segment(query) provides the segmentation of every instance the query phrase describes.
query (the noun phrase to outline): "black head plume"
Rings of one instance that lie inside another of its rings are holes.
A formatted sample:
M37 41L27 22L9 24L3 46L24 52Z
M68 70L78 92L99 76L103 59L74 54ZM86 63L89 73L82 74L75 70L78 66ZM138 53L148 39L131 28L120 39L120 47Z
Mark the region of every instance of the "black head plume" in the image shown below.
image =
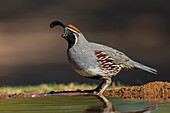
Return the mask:
M53 28L58 25L64 28L66 27L64 24L59 21L54 21L50 23L50 28Z

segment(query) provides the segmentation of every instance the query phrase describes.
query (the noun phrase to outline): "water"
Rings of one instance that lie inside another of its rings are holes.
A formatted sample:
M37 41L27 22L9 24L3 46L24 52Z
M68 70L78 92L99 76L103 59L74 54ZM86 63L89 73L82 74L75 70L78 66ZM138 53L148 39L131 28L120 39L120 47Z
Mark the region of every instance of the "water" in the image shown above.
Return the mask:
M48 95L49 96L35 98L29 97L27 97L21 100L21 99L10 98L5 100L1 100L0 103L0 113L111 113L109 112L118 113L151 113L149 112L158 113L170 113L170 102L164 103L150 103L143 101L141 101L123 100L117 97L107 97L105 98L104 96L100 97L96 96L71 96L51 95L52 96Z

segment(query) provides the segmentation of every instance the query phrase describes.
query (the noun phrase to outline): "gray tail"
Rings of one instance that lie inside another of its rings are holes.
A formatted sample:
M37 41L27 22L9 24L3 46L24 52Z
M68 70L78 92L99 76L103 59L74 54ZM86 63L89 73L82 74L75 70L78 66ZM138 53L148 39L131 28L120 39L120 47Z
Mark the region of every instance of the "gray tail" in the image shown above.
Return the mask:
M134 70L141 70L149 72L155 74L157 74L157 70L144 65L137 62L134 62Z

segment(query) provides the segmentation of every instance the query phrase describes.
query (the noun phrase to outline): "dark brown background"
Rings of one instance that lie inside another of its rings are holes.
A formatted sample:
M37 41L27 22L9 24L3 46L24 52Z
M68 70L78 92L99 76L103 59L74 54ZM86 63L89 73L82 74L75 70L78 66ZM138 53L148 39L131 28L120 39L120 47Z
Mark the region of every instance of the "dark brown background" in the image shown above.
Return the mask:
M82 1L78 0L59 0L61 1L53 0L1 0L0 3L0 85L31 85L43 83L68 83L72 82L83 83L96 83L97 81L84 78L75 73L68 64L66 54L67 42L60 37L63 31L61 28L57 27L57 29L53 30L49 28L49 23L54 20L59 20L67 24L72 24L78 27L88 40L108 45L121 51L133 59L149 66L156 68L159 72L157 76L144 72L133 71L129 72L123 71L113 78L114 81L119 81L123 84L128 84L132 85L137 84L143 84L147 82L157 80L170 81L169 69L170 45L170 15L169 0L143 0L139 1L133 0L108 0L101 2L98 0L86 0Z

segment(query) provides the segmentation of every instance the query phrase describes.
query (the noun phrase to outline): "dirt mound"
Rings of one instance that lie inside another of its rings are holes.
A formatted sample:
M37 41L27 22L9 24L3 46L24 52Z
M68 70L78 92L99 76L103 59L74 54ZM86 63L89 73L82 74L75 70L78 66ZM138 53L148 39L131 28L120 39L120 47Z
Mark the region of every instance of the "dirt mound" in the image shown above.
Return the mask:
M149 83L148 83L144 85L140 86L124 87L120 89L112 90L106 90L104 93L105 96L118 97L122 98L123 99L141 100L152 102L166 102L170 101L170 83L166 82L151 82Z

